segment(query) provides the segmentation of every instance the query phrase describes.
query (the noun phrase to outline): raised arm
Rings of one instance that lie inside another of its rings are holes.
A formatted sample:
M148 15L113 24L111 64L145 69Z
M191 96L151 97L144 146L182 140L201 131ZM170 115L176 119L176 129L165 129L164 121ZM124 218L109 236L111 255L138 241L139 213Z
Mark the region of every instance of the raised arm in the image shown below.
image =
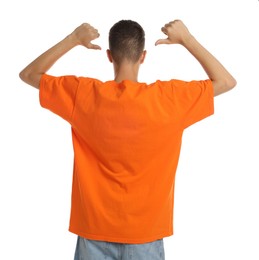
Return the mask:
M94 40L99 37L98 31L90 25L85 23L75 29L72 33L52 47L42 54L21 71L19 75L21 79L26 83L38 89L39 89L39 85L41 77L46 72L52 67L54 63L66 53L73 48L78 45L82 45L90 49L101 49L100 46L90 43Z
M235 87L236 81L233 77L217 59L206 49L194 38L181 20L176 20L169 23L162 27L162 32L167 35L168 39L161 39L156 42L156 45L163 44L181 44L196 58L212 81L214 90L214 96L224 93L230 90Z

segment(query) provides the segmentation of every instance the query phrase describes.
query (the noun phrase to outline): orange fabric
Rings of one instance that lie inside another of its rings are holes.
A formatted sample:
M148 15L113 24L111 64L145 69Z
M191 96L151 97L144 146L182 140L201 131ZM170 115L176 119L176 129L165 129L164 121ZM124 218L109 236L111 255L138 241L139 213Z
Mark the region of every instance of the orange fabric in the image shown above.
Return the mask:
M208 116L213 115L213 90L211 80L185 82L180 80L158 81L152 84L138 83L125 80L119 84L114 81L102 82L92 78L70 76L58 77L43 75L40 86L40 105L63 118L71 124L74 153L74 163L71 214L69 231L89 239L125 243L144 243L156 240L173 234L173 212L175 175L180 151L182 134L185 128Z

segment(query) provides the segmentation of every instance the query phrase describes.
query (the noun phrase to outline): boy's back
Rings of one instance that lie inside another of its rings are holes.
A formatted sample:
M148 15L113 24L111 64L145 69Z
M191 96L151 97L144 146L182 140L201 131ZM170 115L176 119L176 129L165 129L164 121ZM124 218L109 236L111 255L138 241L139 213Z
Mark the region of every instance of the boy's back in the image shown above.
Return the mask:
M87 238L113 242L130 243L147 243L173 234L172 218L174 187L174 179L180 151L182 133L185 128L213 113L213 89L211 80L186 82L175 80L164 82L158 81L149 85L126 80L119 83L111 81L103 83L96 79L69 76L65 77L54 77L44 74L41 80L40 91L40 101L42 106L61 116L71 124L74 150L75 155L74 164L73 190L70 231Z

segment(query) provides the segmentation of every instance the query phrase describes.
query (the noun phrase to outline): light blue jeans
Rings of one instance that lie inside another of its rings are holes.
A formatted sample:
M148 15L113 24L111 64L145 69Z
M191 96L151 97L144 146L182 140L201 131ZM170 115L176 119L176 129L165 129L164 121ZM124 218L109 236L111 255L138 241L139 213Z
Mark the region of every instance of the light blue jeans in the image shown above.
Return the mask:
M107 242L90 240L80 237L78 237L75 254L74 260L165 260L164 248L163 239L158 240L153 242L142 244L130 244Z

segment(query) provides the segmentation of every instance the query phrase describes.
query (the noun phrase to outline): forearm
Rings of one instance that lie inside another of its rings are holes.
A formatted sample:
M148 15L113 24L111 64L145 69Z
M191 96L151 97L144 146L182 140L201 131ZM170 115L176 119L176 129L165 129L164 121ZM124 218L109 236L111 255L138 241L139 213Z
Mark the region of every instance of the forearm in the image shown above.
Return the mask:
M182 44L197 60L201 65L207 74L210 79L212 80L214 87L214 95L218 95L227 91L234 87L236 85L236 81L233 77L219 61L206 49L192 36L189 36L188 38L184 40Z
M41 76L49 70L59 58L60 58L66 53L78 44L78 43L73 35L71 34L52 47L42 54L37 58L21 71L19 75L22 80L28 84L36 88L39 88L39 84L40 82Z

